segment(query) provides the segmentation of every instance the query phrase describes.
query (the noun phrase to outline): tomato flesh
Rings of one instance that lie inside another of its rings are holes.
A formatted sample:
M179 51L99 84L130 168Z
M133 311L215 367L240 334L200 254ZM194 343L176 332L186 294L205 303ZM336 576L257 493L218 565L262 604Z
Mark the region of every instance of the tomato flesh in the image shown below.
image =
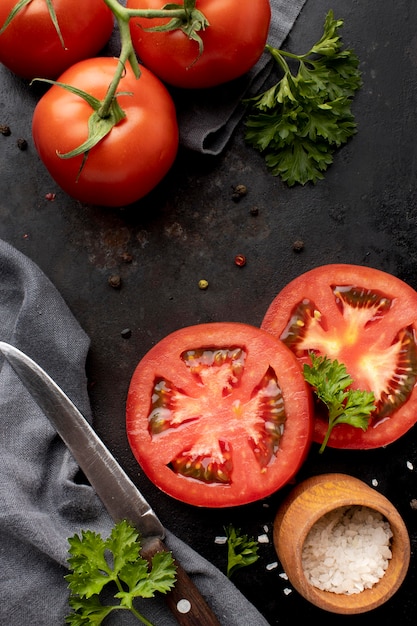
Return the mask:
M334 428L329 440L328 446L351 448L372 448L391 443L413 426L417 418L417 340L417 292L395 277L375 269L359 266L338 264L319 267L295 279L280 292L270 306L262 323L262 327L280 338L293 352L301 364L310 363L309 350L344 364L353 381L352 388L374 392L376 408L366 432L343 423ZM326 419L317 411L314 437L315 441L322 443L327 427Z
M130 444L137 459L150 479L161 489L175 498L198 506L221 507L240 505L268 496L288 482L297 472L309 449L312 433L309 395L299 365L289 349L269 334L255 327L237 323L215 323L200 325L179 330L159 342L139 363L132 378L127 399L127 431Z

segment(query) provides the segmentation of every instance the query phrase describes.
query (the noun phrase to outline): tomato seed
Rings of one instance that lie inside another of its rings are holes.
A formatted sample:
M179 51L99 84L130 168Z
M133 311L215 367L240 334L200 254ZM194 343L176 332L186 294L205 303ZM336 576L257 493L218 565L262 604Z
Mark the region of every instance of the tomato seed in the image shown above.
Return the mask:
M200 290L206 290L208 287L208 281L203 279L201 279L198 284Z

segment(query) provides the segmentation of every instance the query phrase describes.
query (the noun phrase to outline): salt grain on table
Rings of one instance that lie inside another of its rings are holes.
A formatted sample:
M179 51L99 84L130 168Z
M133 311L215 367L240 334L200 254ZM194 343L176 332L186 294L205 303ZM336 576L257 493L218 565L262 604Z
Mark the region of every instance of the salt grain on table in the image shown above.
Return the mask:
M391 557L390 542L392 532L389 524L380 513L366 507L355 506L340 508L325 515L316 522L310 531L304 543L302 555L304 573L311 584L319 589L342 594L359 593L365 589L370 588L383 577Z

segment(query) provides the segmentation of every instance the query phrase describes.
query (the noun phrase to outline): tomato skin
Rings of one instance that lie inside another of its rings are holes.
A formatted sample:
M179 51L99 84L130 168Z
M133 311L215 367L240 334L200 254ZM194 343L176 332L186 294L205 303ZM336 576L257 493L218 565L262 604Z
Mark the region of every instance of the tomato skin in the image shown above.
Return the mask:
M295 475L306 456L311 442L312 426L310 401L305 382L296 359L282 343L258 328L236 322L218 322L187 327L171 333L152 348L137 365L132 377L127 397L126 412L127 434L133 453L146 474L156 486L174 498L196 506L219 508L245 504L268 496L283 486ZM255 414L253 410L253 394L269 367L275 371L282 390L286 415L285 429L275 459L262 471L249 444ZM247 354L240 382L233 387L230 394L217 395L212 377L199 379L191 374L180 355L189 350L226 347L242 347ZM232 480L227 484L208 484L173 472L168 466L172 458L180 458L183 451L214 446L218 439L222 440L223 449L232 451ZM169 427L154 436L150 431L150 405L155 396L155 380L162 376L176 390L184 401L180 410L173 409L173 417L181 416L183 420L178 427ZM198 414L191 419L187 409L189 401Z
M198 32L204 44L203 54L198 58L198 43L189 39L182 31L160 32L146 32L142 29L168 23L168 19L159 19L131 18L130 27L133 45L141 61L165 82L171 85L182 88L203 88L212 87L230 81L243 75L253 67L262 55L268 36L271 15L270 0L197 0L196 8L204 14L210 25L203 31ZM160 0L128 0L126 6L130 9L161 9L164 3Z
M375 392L376 386L392 379L391 361L384 359L396 341L399 331L404 328L409 328L414 339L414 353L417 334L417 292L403 281L388 273L369 267L345 264L331 264L315 268L294 279L281 290L271 303L260 326L278 338L284 339L293 312L298 303L311 301L322 316L320 323L325 331L320 333L327 343L306 331L302 346L295 345L294 349L300 364L309 362L308 349L344 364L353 380L352 387ZM370 449L388 445L406 433L417 422L417 387L414 383L407 401L387 418L370 422L367 431L344 424L335 426L328 442L328 447L354 449ZM332 289L332 285L355 285L374 293L378 292L389 299L392 304L381 315L380 319L357 324L354 307L351 320L344 319ZM314 422L314 441L322 444L327 428L327 421L316 414ZM359 328L359 335L354 335Z
M127 117L119 122L102 141L91 149L80 175L79 174L83 156L66 159L59 158L57 152L64 154L76 148L86 140L88 131L88 120L93 110L83 99L56 85L52 86L39 101L33 114L32 131L35 145L41 159L54 179L66 193L84 203L105 206L122 206L132 203L146 195L162 180L175 160L178 146L178 130L175 108L171 97L162 82L145 68L141 68L141 77L137 79L128 65L118 88L118 92L131 92L132 95L119 95L118 100ZM65 71L58 81L72 85L102 100L114 75L118 61L112 58L96 58L82 61Z
M6 29L0 36L0 61L14 73L25 79L42 78L54 79L70 66L83 59L97 55L108 41L114 28L114 16L103 0L83 0L82 10L74 10L74 0L52 0L65 46L63 47L49 13L46 0L32 0L27 6L18 12ZM4 24L11 10L16 4L17 0L1 0L0 5L0 25Z

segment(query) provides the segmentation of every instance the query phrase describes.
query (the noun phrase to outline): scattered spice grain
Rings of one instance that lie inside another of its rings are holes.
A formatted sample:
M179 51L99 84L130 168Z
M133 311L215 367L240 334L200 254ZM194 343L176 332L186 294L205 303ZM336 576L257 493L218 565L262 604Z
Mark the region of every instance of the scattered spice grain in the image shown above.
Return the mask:
M242 254L238 254L237 256L236 254L234 261L237 266L242 267L246 265L246 257Z
M115 289L119 289L121 286L121 277L118 275L114 274L114 275L109 276L108 281L109 286Z

